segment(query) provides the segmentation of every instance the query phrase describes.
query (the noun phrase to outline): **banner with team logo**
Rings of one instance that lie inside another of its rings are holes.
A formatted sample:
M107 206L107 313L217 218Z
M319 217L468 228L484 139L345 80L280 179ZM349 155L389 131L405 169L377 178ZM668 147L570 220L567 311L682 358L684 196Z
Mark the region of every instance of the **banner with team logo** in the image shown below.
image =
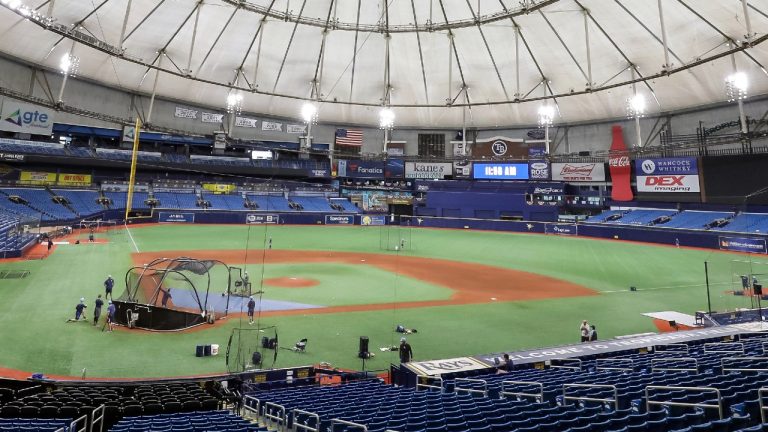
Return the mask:
M200 111L181 107L176 106L175 109L174 116L178 118L182 118L197 119L197 117L199 112Z
M405 178L410 179L444 179L449 176L452 176L453 163L434 163L412 162L405 162Z
M469 371L489 368L491 366L476 359L465 357L440 360L413 362L407 363L407 366L415 371L420 375L426 375L433 376L449 373Z
M475 158L525 158L528 154L528 146L523 139L502 137L495 137L477 140L471 147L471 155Z
M560 223L556 224L545 224L545 234L564 235L577 235L578 233L577 224L567 224Z
M533 180L549 180L550 176L550 166L548 162L541 160L536 161L529 161L529 178Z
M700 192L700 187L697 162L697 159L693 157L680 157L676 158L655 158L639 159L635 161L636 167L636 183L638 192Z
M204 123L222 123L223 121L223 114L211 113L203 112L202 114L201 121Z
M239 127L252 128L257 128L258 120L249 118L241 117L237 116L235 120L235 126Z
M282 131L282 123L263 121L261 130L264 131Z
M163 223L194 223L195 214L191 212L158 212L158 222Z
M53 110L40 106L17 102L12 99L6 98L3 103L0 113L0 130L5 131L38 135L49 135L52 133L55 113Z
M583 182L598 182L606 180L604 165L603 163L575 163L570 162L566 163L551 163L552 180L560 181Z
M457 161L453 163L453 171L455 179L467 179L471 177L472 169L472 163L468 161Z
M279 224L279 215L275 214L260 214L249 213L246 217L246 224Z
M285 127L287 127L287 133L292 134L302 134L306 132L307 130L307 125L301 125L289 124Z

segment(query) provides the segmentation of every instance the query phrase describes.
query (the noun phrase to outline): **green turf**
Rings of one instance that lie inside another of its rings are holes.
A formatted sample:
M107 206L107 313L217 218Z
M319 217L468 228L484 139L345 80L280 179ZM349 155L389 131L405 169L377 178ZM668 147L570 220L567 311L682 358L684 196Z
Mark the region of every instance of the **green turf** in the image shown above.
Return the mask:
M621 242L565 237L473 231L412 229L409 248L402 254L480 263L537 273L580 284L601 292L599 296L475 305L386 310L340 314L299 315L263 318L262 325L277 325L283 346L304 337L310 338L306 355L280 350L275 367L298 365L327 361L339 367L360 368L360 361L355 358L359 336L369 336L378 355L367 366L384 370L395 357L393 353L377 351L379 347L397 344L396 323L419 329L419 334L410 336L416 359L433 359L574 342L578 339L578 323L585 318L597 325L601 338L655 330L650 319L640 314L671 309L689 313L707 308L703 263L709 261L713 309L745 307L745 299L723 294L732 286L732 261L745 259L745 255ZM133 240L123 233L108 236L110 243L61 246L46 260L2 263L0 269L28 269L30 277L0 281L0 366L34 372L79 376L85 368L88 376L152 377L225 372L224 356L200 359L193 356L195 344L218 343L224 348L232 328L243 324L239 319L231 319L224 325L183 334L105 333L85 323L66 323L80 297L86 297L90 305L102 289L102 281L109 272L116 278L118 295L124 287L123 278L130 265L134 242L140 251L178 251L202 249L242 250L244 255L260 254L266 238L272 237L274 249L354 251L396 254L379 250L379 227L250 226L208 226L158 225L131 229ZM317 287L296 289L266 287L266 298L327 305L390 302L445 298L450 291L364 265L299 263L267 265L265 277L310 277L321 282ZM247 266L253 281L261 269L258 265ZM638 286L639 292L629 292L628 286Z

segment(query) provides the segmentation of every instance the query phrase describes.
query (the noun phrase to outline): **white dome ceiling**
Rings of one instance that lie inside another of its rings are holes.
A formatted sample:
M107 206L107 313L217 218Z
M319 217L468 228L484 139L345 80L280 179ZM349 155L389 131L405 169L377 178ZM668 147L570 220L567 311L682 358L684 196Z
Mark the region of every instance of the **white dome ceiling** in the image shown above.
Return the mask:
M246 112L298 118L303 99L319 99L319 121L376 125L379 106L387 102L395 108L398 126L455 127L462 123L462 105L469 104L468 120L473 127L535 124L537 109L545 96L556 103L558 115L554 122L571 122L624 116L635 78L638 92L646 96L650 113L725 101L725 77L737 68L750 78L750 94L768 93L768 75L761 65L768 64L768 0L661 0L662 14L657 1L601 0L391 0L387 1L361 0L0 0L0 52L54 69L71 48L80 60L78 75L127 90L152 91L154 68L162 69L157 94L206 106L224 106L231 84L242 90ZM668 56L670 76L662 74Z

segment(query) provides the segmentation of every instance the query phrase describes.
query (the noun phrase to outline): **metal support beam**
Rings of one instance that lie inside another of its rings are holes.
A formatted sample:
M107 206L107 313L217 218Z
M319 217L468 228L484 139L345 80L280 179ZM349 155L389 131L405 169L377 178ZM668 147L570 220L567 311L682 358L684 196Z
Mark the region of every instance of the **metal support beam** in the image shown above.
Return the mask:
M253 77L253 82L251 86L252 90L258 88L257 80L261 56L262 49L262 45L265 32L265 28L267 21L265 16L261 21L259 35L259 40L257 45L257 49Z
M515 100L519 100L521 95L520 88L520 61L519 50L520 28L515 23L514 27L515 34L515 69L516 87L516 91L514 96Z
M124 41L128 22L131 10L132 2L134 0L128 0L127 3L120 35L118 44L118 48L122 50L124 49L123 46Z
M591 53L589 34L589 18L586 10L582 11L583 15L584 25L585 39L585 43L587 62L587 70L588 76L587 89L591 90L593 86L592 68Z
M662 46L663 44L665 62L662 68L664 72L668 70L672 67L669 60L669 52L667 35L664 20L664 16L662 4L663 0L657 0L661 30L662 40Z
M68 71L63 71L63 77L57 100L58 105L63 103L63 96L68 79L71 71L67 70ZM73 40L69 51L66 55L70 56L74 56L75 41Z
M743 104L743 100L739 97L737 101L738 106L741 131L742 134L747 134L748 131L746 117ZM736 62L735 55L731 55L731 60L734 73L738 73L738 68Z
M146 116L146 123L147 125L151 124L152 117L157 88L159 80L160 72L162 65L162 61L165 56L165 51L160 51L158 58L158 69L157 67L153 85L148 112Z
M418 21L415 8L414 0L410 0L413 18L416 28L415 34L417 41L417 45L419 53L420 64L423 84L426 103L429 103L429 96L425 70L424 63L423 51L421 42L421 38L418 25Z
M747 34L745 35L745 39L747 43L751 42L753 35L750 18L749 13L748 0L742 0L742 5Z
M186 68L184 71L187 75L192 75L191 66L192 59L194 51L197 33L199 22L203 1L201 0L197 2L196 10L196 14L193 26L192 36L190 42L188 57Z
M356 69L356 65L358 46L359 31L355 29L352 64L351 70L350 85L349 101L351 102L353 99L354 81ZM361 1L363 0L358 0L357 5L356 24L356 28L359 24L360 17L361 11Z
M453 51L453 37L454 37L452 32L447 32L448 42L448 76L447 95L446 100L448 104L452 99L452 75L453 69L452 65Z

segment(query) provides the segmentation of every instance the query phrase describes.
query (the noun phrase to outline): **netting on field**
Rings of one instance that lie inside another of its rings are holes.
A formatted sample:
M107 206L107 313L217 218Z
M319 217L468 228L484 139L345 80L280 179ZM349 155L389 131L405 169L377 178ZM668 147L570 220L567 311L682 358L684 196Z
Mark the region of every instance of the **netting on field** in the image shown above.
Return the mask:
M259 328L233 328L229 339L226 354L226 362L228 372L235 373L258 369L267 368L275 363L279 347L277 331L277 327L273 326L268 326Z
M379 239L379 246L380 250L397 251L406 251L415 249L412 236L412 229L410 225L385 225L380 226Z
M724 293L729 299L729 310L744 309L753 309L758 306L757 299L756 287L762 287L765 281L768 281L768 263L764 262L749 260L732 260L730 263L730 289ZM761 295L768 295L768 291L764 291Z

